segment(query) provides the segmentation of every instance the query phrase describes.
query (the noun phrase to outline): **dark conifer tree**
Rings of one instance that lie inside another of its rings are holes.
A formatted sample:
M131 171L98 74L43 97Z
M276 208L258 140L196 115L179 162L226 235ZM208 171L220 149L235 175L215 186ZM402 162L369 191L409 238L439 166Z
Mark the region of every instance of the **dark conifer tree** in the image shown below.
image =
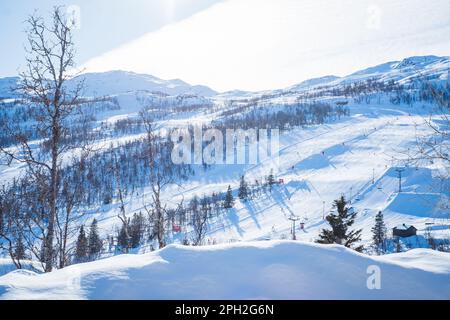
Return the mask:
M275 183L275 177L273 173L273 169L271 169L269 176L267 178L267 183L269 186L269 190L272 191L272 187Z
M76 244L75 257L75 262L79 263L84 262L87 260L88 254L88 240L85 233L84 228L84 226L81 226Z
M229 209L233 207L234 205L234 198L232 192L231 186L228 186L228 189L225 197L224 204L224 208Z
M384 218L382 213L383 212L379 211L376 216L375 219L375 224L372 230L373 235L372 240L373 238L373 244L377 252L377 254L381 254L385 252L386 250L386 234L387 230L384 222Z
M98 224L96 219L94 217L94 219L90 227L90 230L88 238L88 252L90 259L96 259L101 252L103 245L103 243L99 235L98 230Z
M127 230L126 231L127 226L124 224L123 223L118 233L117 241L118 249L123 252L127 254L130 247L130 241Z
M243 174L241 177L239 190L238 195L238 197L242 200L247 200L248 196L249 196L249 192L247 183L245 180L245 178Z
M315 242L325 244L340 244L358 251L362 251L364 246L354 246L360 239L362 230L348 230L354 223L357 213L355 212L349 213L349 208L347 208L347 202L344 196L340 196L342 197L334 201L334 207L337 212L330 213L326 218L332 229L323 229L319 235L319 239Z
M135 213L131 221L130 228L130 244L131 248L136 248L140 246L144 233L145 225L145 221L144 217L141 212L139 213Z

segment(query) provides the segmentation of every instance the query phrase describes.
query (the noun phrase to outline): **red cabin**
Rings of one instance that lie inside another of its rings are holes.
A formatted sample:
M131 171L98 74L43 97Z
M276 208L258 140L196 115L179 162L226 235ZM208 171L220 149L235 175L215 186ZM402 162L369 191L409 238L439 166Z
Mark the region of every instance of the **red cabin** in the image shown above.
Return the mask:
M173 232L181 232L181 226L179 225L173 225L173 229L172 227Z

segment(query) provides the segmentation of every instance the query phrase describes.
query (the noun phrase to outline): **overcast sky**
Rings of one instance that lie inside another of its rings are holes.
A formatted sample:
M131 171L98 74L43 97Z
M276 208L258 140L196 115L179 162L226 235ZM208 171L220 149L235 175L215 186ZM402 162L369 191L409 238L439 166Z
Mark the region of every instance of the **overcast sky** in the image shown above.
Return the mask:
M450 0L223 0L142 0L114 1L108 0L84 1L18 1L0 2L0 33L2 44L0 76L13 75L23 62L23 19L36 8L45 13L56 3L64 3L80 9L80 29L76 31L78 58L79 65L90 71L123 70L152 74L165 79L178 78L194 84L205 84L219 91L235 89L256 90L279 88L297 83L308 78L331 74L344 75L372 65L413 55L450 55Z

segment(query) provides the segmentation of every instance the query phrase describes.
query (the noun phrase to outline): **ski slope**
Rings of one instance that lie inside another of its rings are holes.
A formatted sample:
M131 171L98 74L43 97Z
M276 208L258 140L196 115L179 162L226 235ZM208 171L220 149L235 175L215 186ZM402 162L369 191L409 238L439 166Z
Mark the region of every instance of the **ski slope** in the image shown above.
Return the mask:
M331 210L332 202L342 194L352 201L352 205L359 213L354 227L363 228L363 240L368 244L374 215L380 210L384 212L388 229L402 223L414 225L422 235L426 228L431 228L438 237L450 238L449 205L449 179L440 179L442 175L448 175L448 168L441 163L421 163L419 167L406 170L403 179L403 193L399 194L396 167L405 165L400 159L402 152L414 148L417 137L433 133L424 120L434 107L423 103L393 105L385 94L375 94L371 103L349 101L350 116L323 124L293 129L281 133L279 157L255 165L216 165L205 171L200 167L195 167L195 174L186 181L165 187L162 197L168 207L176 207L181 201L225 191L230 184L236 197L240 176L245 175L247 182L262 181L273 168L277 179L283 179L285 184L275 187L272 193L247 202L236 201L235 207L208 223L207 241L218 243L246 240L291 238L289 215L295 215L301 218L305 228L297 233L297 238L306 241L314 241L320 230L326 226L323 217ZM209 97L193 96L184 101L188 104L215 105L216 111L201 108L193 111L171 114L154 125L160 129L207 123L218 118L229 100L242 101L255 98L265 103L279 104L293 103L306 92L323 90L321 86L336 88L346 84L369 79L405 82L423 75L444 83L448 76L449 57L423 56L389 62L342 77L329 76L310 80L282 90L251 92L234 91L210 97L210 90L205 93ZM185 98L184 94L195 91L198 87L174 80L162 80L153 76L117 71L82 75L91 86L87 94L113 97L121 108L97 114L98 122L114 123L122 119L136 118L143 105L142 99L160 99L168 104ZM103 235L114 234L120 222L117 218L118 203L85 208L86 223L97 217ZM126 211L129 215L143 210L143 205L152 198L148 187L125 199ZM5 183L18 176L24 168L23 164L13 162L10 166L0 165L0 176ZM97 148L142 138L142 133L108 138L98 143ZM168 234L168 241L176 243L190 236L190 226L185 226L179 234ZM348 100L344 97L326 95L317 100L333 104L337 101ZM6 87L12 82L11 77L0 81ZM151 90L160 90L164 95L157 95Z
M414 146L417 134L426 134L430 129L424 124L420 109L415 110L402 105L395 109L383 102L379 105L349 105L352 115L348 118L323 125L295 129L280 135L280 155L275 162L271 159L257 165L217 165L205 171L201 167L195 168L196 174L180 185L167 186L163 194L163 201L173 208L182 200L188 201L195 196L209 195L213 192L224 192L230 184L236 198L240 176L244 174L248 182L261 181L273 169L277 179L284 179L284 184L276 186L271 194L266 194L247 202L236 200L235 207L221 216L210 221L205 241L218 243L262 239L283 239L291 237L289 215L298 215L306 228L297 231L297 240L314 241L321 229L328 226L322 218L331 210L332 202L342 194L352 201L352 206L359 212L354 228L363 228L363 242L369 243L375 214L380 210L385 213L385 221L389 229L401 223L413 224L423 234L428 223L435 224L439 236L450 238L449 208L444 206L449 197L448 180L441 180L438 173L443 170L440 164L423 163L423 167L409 168L403 174L403 193L398 194L398 180L395 168L402 162L397 159L398 153ZM119 209L116 203L93 210L91 215L99 219L100 226L106 234L115 234ZM151 191L146 189L126 201L126 211L130 213L143 211L144 202L151 198ZM190 238L190 230L187 226L179 234L169 234L169 241L179 242L184 238ZM178 119L179 123L188 122L192 123L206 121L201 114L185 119Z

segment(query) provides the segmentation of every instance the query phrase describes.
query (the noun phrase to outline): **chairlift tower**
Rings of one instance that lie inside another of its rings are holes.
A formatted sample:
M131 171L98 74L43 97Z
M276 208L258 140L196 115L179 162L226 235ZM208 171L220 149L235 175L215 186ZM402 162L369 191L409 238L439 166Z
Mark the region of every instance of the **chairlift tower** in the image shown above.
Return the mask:
M325 201L323 201L323 206L322 215L322 219L325 220Z
M296 240L295 227L296 220L297 221L301 219L301 218L297 216L293 215L292 215L288 218L292 223L292 240Z
M398 173L399 185L398 193L401 193L402 191L401 187L402 177L402 172L406 171L405 170L404 168L398 168L394 170Z

